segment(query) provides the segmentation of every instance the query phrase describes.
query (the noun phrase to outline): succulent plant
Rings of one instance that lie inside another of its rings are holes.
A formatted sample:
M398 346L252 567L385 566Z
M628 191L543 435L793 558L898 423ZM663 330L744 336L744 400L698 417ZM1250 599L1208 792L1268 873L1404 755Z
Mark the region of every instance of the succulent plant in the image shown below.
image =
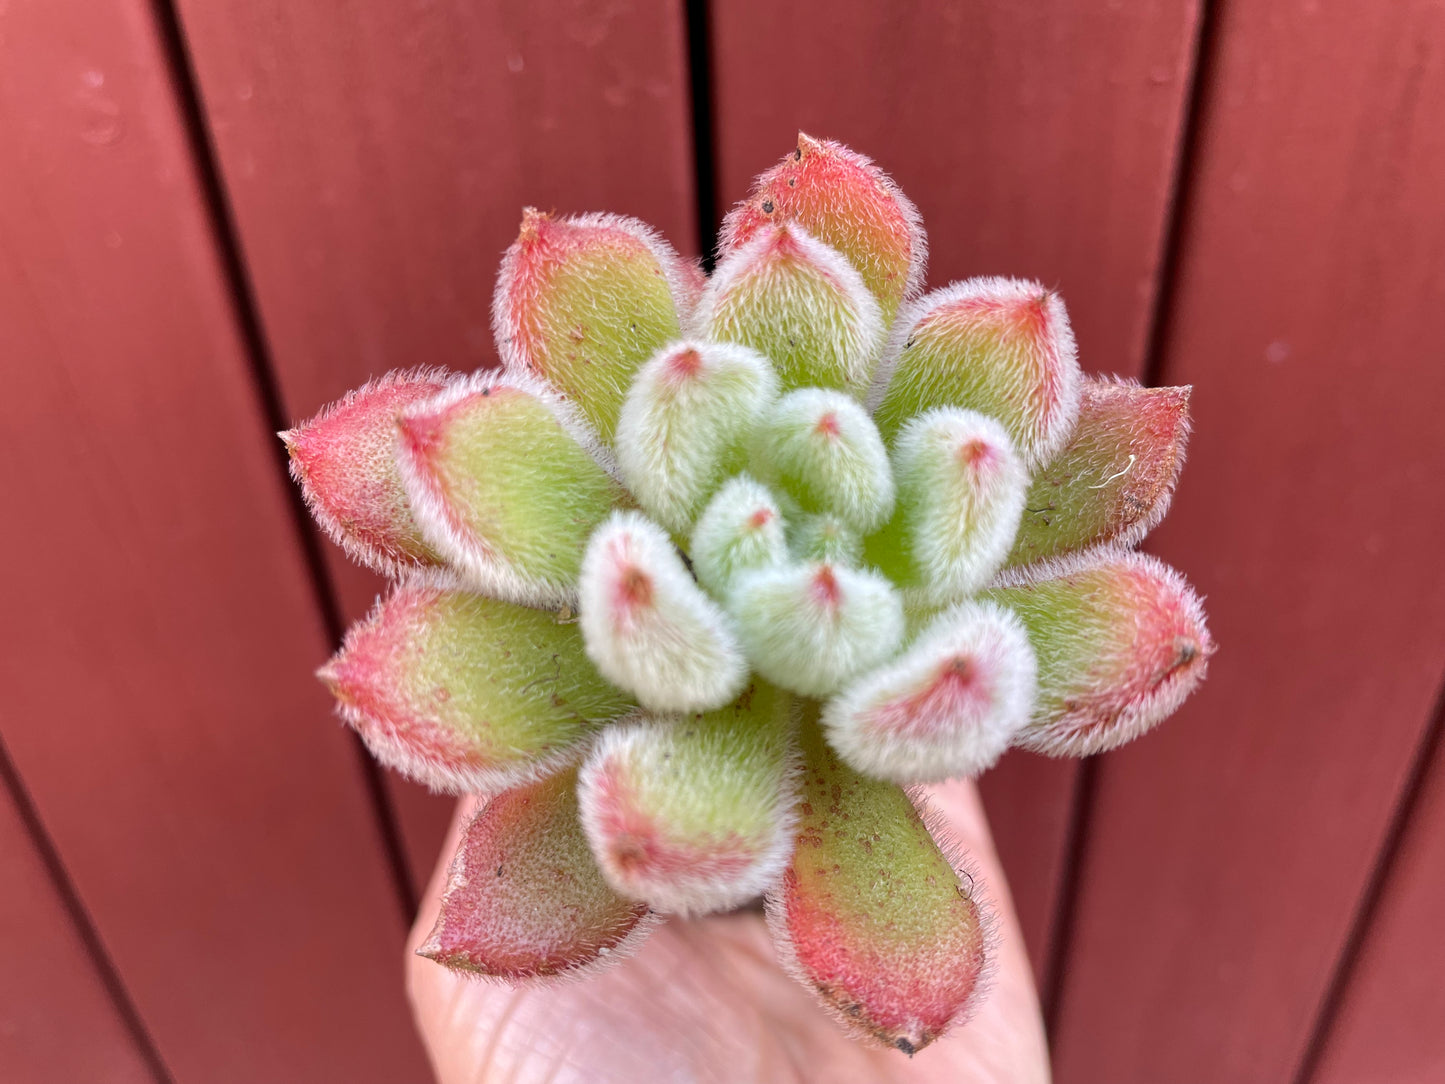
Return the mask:
M965 1015L978 996L990 949L986 909L955 848L935 835L918 784L978 775L1011 746L1066 757L1106 751L1157 724L1199 683L1213 648L1197 599L1176 572L1131 549L1165 513L1185 451L1189 391L1082 376L1062 299L1033 282L981 277L921 295L926 243L917 210L870 160L838 144L805 137L727 217L711 278L638 221L604 214L562 218L528 209L502 264L493 307L501 369L460 376L429 369L387 375L282 436L315 517L354 558L395 578L395 585L320 672L346 718L382 762L440 791L488 798L465 829L426 956L459 971L513 982L584 974L626 956L664 912L699 916L763 897L780 959L853 1034L913 1053Z

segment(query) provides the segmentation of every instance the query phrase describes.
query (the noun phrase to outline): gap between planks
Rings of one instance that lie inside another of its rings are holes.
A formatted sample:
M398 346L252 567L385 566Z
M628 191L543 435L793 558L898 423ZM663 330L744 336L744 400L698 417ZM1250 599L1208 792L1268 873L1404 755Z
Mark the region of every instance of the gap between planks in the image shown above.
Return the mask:
M344 630L336 589L324 560L321 540L298 489L290 482L286 450L271 434L290 427L282 402L274 361L261 319L255 292L241 249L234 212L220 172L216 145L202 105L197 76L179 15L172 0L150 0L161 46L166 59L169 79L204 200L205 208L242 345L252 372L252 381L266 425L274 463L286 495L296 537L331 650L339 648ZM379 767L354 731L347 731L373 814L404 928L409 927L417 909L418 892L404 849L395 813Z
M1383 836L1331 972L1297 1068L1291 1084L1311 1084L1316 1075L1380 906L1385 897L1403 841L1419 805L1445 729L1445 678L1442 678L1430 720L1416 748L1393 808Z
M125 1029L131 1037L143 1062L159 1084L175 1084L175 1080L160 1053L114 962L106 949L95 924L72 881L56 846L45 826L25 784L0 736L0 783L8 792L15 809L57 895Z

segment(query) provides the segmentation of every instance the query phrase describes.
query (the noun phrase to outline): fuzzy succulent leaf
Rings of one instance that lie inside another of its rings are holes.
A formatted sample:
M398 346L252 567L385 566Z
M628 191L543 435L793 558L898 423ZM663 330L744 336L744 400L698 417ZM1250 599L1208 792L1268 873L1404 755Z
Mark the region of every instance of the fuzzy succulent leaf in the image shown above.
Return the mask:
M438 394L446 384L447 374L442 370L424 369L393 372L348 394L309 421L281 434L290 458L290 469L319 525L357 561L389 575L411 568L439 565L441 558L423 537L413 515L396 462L397 421L403 411Z
M877 404L874 420L889 439L911 418L933 407L954 406L971 409L1001 421L1030 470L1047 463L1066 441L1077 418L1081 379L1073 333L1061 298L1037 283L1000 278L977 278L931 292L908 306L899 316L885 361L869 399Z
M669 344L639 371L623 405L616 437L618 463L623 481L651 517L670 531L687 533L712 491L744 465L750 435L777 395L777 378L766 358L743 345L684 342Z
M632 711L634 703L602 679L586 657L580 630L556 615L460 590L442 574L432 573L405 581L349 632L342 648L319 674L337 698L340 712L382 762L438 791L490 793L542 776L581 756L580 745L597 725Z
M622 897L609 886L595 864L579 822L575 771L566 771L544 780L498 794L468 822L453 860L435 926L417 952L456 971L510 981L580 975L596 971L627 957L655 923L646 904Z
M595 437L558 396L533 376L484 372L454 382L446 391L402 414L398 460L408 497L425 537L478 591L528 605L555 605L572 601L583 553L590 531L615 507L629 501L624 489L599 463Z
M1025 624L1038 659L1039 688L1033 721L1015 739L1018 746L1055 756L1081 756L1107 751L1139 736L1171 714L1202 679L1215 646L1206 626L1200 601L1178 573L1151 556L1105 547L1043 563L983 595L1013 610Z
M792 696L757 680L734 703L712 712L673 718L641 717L605 729L581 771L579 791L583 823L599 865L615 890L664 911L698 914L737 907L761 894L778 876L793 850Z
M850 766L868 775L904 784L938 782L951 778L974 777L991 767L1032 718L1038 669L1031 643L1019 618L999 605L968 601L939 614L899 658L865 676L827 704L823 717L830 743Z
M508 368L540 374L566 394L603 438L610 442L626 390L636 370L668 341L678 338L688 326L700 286L699 274L647 225L633 219L604 213L558 218L527 208L518 237L504 256L493 302L493 324L499 349Z
M863 557L863 540L857 530L838 516L831 513L818 513L800 516L789 534L789 546L794 558L803 561L819 561L852 567L860 564Z
M794 222L849 259L879 302L885 324L892 321L902 301L914 294L922 281L926 256L926 240L919 212L887 174L865 156L837 143L799 133L797 147L783 161L757 178L749 195L727 215L722 226L720 249L724 256L751 240L759 232L779 223Z
M739 574L728 607L736 619L739 637L755 671L773 683L808 697L829 696L855 677L889 658L899 645L905 628L900 596L884 577L870 570L851 569L826 562L792 563Z
M878 303L848 259L793 223L764 230L722 260L701 296L696 322L705 338L748 345L771 359L784 389L812 386L843 389L861 398L881 355L885 329Z
M978 995L990 941L971 879L940 848L903 789L858 773L835 757L815 725L805 718L802 730L803 776L796 849L792 862L767 900L769 925L781 957L833 1015L855 1035L912 1054L931 1043L968 1012Z
M1031 482L1022 519L1007 565L1019 566L1104 542L1135 546L1166 514L1184 460L1188 435L1190 387L1147 388L1121 381L1085 378L1078 420L1067 444Z
M794 499L803 511L833 513L861 532L872 531L886 521L894 505L894 482L886 449L870 417L858 403L842 392L808 387L781 396L758 427L753 443L752 468L756 475Z
M939 407L911 420L895 440L894 460L899 496L896 513L885 529L867 541L868 559L906 590L911 605L938 606L963 598L985 584L1003 564L1023 513L1028 476L1005 430L998 422L974 411Z
M746 570L770 567L786 561L788 551L784 523L779 504L767 487L746 475L737 475L730 479L718 490L697 521L690 542L690 552L694 573L702 586L718 597L727 598L737 574Z
M607 679L636 696L644 707L661 712L703 711L722 706L739 694L747 679L748 667L725 614L694 582L669 538L659 527L636 512L618 512L593 534L583 563L580 598L580 622L588 654Z

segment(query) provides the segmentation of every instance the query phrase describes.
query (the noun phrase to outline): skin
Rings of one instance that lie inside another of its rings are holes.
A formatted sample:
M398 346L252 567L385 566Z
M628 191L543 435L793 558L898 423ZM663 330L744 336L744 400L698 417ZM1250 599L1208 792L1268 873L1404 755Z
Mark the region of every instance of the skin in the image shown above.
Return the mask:
M433 875L407 946L407 986L417 1023L440 1084L618 1082L725 1084L944 1082L951 1084L1048 1084L1050 1072L1038 1001L1016 917L976 790L970 783L950 783L931 790L931 800L980 873L995 915L998 945L992 985L972 1019L910 1059L892 1050L875 1049L849 1038L777 964L761 914L745 912L688 920L670 918L653 932L634 957L602 974L579 981L515 989L458 975L411 953L432 928L446 874L445 858ZM443 856L450 856L475 801L461 801Z

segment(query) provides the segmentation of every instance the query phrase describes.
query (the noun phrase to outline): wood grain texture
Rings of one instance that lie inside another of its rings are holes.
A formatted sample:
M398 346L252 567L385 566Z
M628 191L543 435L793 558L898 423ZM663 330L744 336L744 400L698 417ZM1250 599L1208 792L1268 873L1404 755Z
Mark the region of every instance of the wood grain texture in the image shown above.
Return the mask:
M1195 384L1191 459L1172 512L1151 546L1186 572L1204 593L1219 648L1208 682L1172 723L1102 764L1056 1041L1059 1081L1123 1084L1208 1078L1246 1083L1291 1080L1445 670L1445 591L1439 537L1445 518L1445 451L1438 406L1445 397L1438 328L1445 286L1445 8L1426 0L1387 5L1223 4L1203 112L1197 172L1190 185L1164 379Z
M102 982L84 943L75 928L7 788L0 784L0 927L0 957L5 963L0 985L0 1078L10 1084L55 1084L62 1081L104 1081L116 1084L158 1084Z
M1337 1015L1330 1021L1318 1067L1306 1084L1435 1084L1445 1078L1445 912L1445 742L1437 738L1423 785L1382 886L1380 900L1353 967L1349 971Z
M164 1059L180 1081L417 1080L426 1072L401 989L402 930L372 814L347 734L324 723L327 699L308 672L326 647L270 437L238 337L150 5L142 0L20 0L0 10L0 341L10 405L0 425L0 500L8 513L0 553L6 569L0 659L4 738L90 914Z
M298 421L350 388L393 368L425 364L467 370L496 363L490 326L491 296L501 253L514 239L524 204L566 213L605 210L641 217L686 252L696 246L682 4L606 0L505 0L482 4L352 4L340 18L335 5L309 0L181 0L178 4L287 410ZM392 787L417 881L425 883L450 818L450 803L393 776ZM364 613L380 584L333 549L329 555L348 620Z
M1068 305L1086 369L1137 376L1142 369L1198 11L1196 0L1101 4L984 2L968 4L892 5L853 0L809 0L783 5L756 0L712 4L719 192L724 208L743 196L753 175L782 158L800 130L844 142L872 157L895 177L922 212L930 240L929 285L985 273L1033 277L1059 288ZM1013 753L981 784L1037 972L1043 972L1076 766Z

